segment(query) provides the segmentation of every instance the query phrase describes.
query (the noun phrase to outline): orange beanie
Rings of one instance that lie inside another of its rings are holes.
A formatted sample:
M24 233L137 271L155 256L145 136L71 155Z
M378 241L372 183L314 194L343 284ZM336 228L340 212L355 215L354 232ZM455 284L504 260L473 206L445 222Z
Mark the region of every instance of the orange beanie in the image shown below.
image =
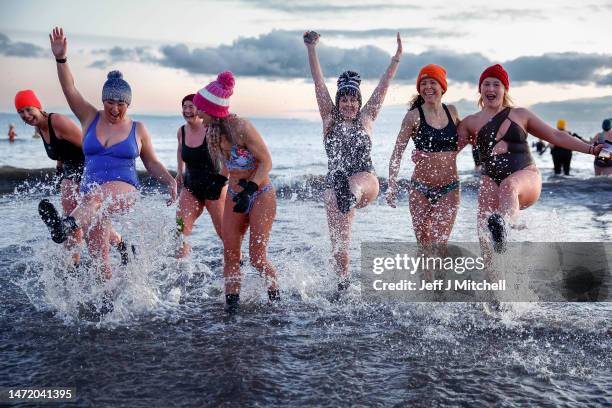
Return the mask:
M35 95L34 91L30 90L23 90L18 92L15 96L15 106L17 111L25 107L31 106L42 110L42 106L39 100Z
M422 79L428 78L432 78L438 82L442 88L445 93L447 89L446 71L443 67L435 64L430 64L423 67L420 71L418 75L416 83L417 91L418 93L419 89L419 85Z

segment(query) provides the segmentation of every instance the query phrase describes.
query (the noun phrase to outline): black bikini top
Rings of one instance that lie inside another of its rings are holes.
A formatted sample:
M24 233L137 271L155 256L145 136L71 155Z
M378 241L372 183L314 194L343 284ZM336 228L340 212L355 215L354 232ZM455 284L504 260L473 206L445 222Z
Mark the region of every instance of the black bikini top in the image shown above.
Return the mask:
M446 127L439 129L433 127L428 124L421 106L418 107L420 118L420 124L418 129L413 138L416 149L425 152L441 152L458 151L458 137L456 127L451 115L446 105L442 104L448 118L448 123Z
M490 156L495 145L503 140L507 143L507 152L516 154L527 153L530 151L527 141L527 133L515 122L508 118L511 108L507 107L490 119L488 123L483 126L479 131L477 135L477 144L481 157L485 158ZM511 123L506 132L498 141L496 137L502 124L507 118Z

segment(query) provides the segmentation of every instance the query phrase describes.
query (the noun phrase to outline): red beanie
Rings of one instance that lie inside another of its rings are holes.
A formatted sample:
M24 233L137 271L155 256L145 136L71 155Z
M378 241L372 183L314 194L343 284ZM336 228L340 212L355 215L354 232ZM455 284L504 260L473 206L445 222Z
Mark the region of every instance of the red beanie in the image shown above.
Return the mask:
M445 93L447 89L446 70L441 66L434 64L430 64L423 67L418 74L416 83L417 91L419 93L419 85L422 79L428 78L432 78L438 82L442 88Z
M479 87L479 93L483 80L489 77L495 78L501 81L507 92L509 89L509 77L507 71L499 64L495 64L485 69L480 77L478 89Z
M35 95L34 91L30 90L23 90L18 92L15 96L15 106L18 111L23 108L30 106L38 108L40 110L42 110L42 106L39 100Z

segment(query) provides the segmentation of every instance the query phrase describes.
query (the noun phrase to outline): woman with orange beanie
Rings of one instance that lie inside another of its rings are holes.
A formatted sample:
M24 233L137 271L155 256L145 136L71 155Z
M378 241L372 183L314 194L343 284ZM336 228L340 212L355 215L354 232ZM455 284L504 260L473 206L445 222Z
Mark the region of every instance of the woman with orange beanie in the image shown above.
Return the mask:
M459 122L459 116L456 108L451 105L446 105L441 102L442 96L447 90L446 70L439 65L431 64L421 68L416 82L417 94L411 102L410 108L404 117L389 165L389 185L387 195L387 202L391 207L396 207L397 178L403 153L411 137L417 153L415 167L412 177L409 198L410 211L417 241L424 250L439 248L444 251L452 230L459 205L460 195L456 161L459 146L456 126Z
M479 87L481 111L465 118L459 126L458 131L461 140L465 140L478 146L482 163L481 184L479 191L478 224L481 243L489 241L482 233L488 228L495 252L505 252L508 223L515 221L519 211L533 205L539 198L542 184L541 176L531 156L529 147L526 141L528 133L557 146L587 154L598 155L603 145L592 146L571 136L566 132L552 128L529 110L524 108L514 107L508 92L510 83L508 73L501 65L497 64L485 69L480 76Z

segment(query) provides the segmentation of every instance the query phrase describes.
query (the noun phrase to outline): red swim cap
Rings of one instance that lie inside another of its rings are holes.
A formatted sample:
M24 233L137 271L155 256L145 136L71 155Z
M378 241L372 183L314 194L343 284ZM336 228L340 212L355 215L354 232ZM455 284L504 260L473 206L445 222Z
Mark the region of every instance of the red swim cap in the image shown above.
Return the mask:
M490 77L495 78L501 81L507 92L509 89L509 77L507 71L499 64L495 64L485 69L482 73L480 77L479 84L478 88L480 93L480 88L484 79Z
M34 91L30 90L23 90L18 92L15 96L15 106L17 111L25 107L31 106L42 110L42 106L39 100L35 95Z

